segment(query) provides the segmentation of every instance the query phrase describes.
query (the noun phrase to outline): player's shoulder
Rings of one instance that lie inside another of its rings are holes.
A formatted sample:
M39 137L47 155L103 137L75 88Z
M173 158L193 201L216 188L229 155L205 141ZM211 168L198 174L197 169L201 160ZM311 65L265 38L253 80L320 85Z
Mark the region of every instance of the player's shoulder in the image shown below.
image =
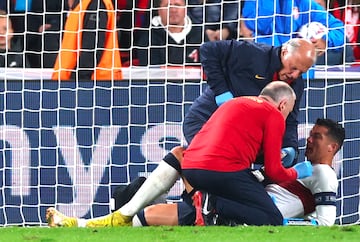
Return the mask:
M313 174L318 174L322 176L324 175L329 176L335 176L336 178L336 173L334 169L330 166L325 164L316 164L314 165L313 166Z
M338 186L338 182L337 178L336 173L333 168L328 165L324 164L315 164L317 165L313 165L313 175L311 176L315 190L319 189L321 189L316 192L320 192L321 190L326 191L336 191Z

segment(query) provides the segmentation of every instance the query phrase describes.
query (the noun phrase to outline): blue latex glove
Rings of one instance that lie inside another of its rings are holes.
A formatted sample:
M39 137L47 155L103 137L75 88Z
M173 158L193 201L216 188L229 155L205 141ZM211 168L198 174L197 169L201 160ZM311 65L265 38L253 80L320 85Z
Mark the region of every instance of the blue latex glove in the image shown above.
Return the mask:
M229 91L226 92L221 94L215 97L216 104L219 106L229 100L233 98L233 96L231 92Z
M309 161L306 161L298 163L292 167L297 171L297 178L299 179L311 176L313 171L313 168L310 162Z
M290 167L293 163L295 158L296 152L294 148L292 147L286 147L281 149L281 157L282 163L284 167Z

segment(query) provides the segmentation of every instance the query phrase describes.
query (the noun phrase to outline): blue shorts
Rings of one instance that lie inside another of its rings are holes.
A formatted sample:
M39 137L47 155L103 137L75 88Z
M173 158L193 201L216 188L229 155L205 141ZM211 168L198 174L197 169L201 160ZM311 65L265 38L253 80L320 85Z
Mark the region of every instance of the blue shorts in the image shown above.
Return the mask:
M196 214L194 206L187 204L189 203L183 202L179 202L178 204L177 202L178 220L178 225L183 226L194 225Z

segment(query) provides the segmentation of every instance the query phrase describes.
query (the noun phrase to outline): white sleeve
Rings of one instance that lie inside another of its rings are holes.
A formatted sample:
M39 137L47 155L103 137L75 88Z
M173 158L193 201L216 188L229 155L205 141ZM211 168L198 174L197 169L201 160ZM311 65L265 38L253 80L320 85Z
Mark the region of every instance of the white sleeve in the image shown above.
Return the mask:
M331 226L335 224L336 216L336 206L330 205L320 205L316 206L316 211L309 216L306 217L315 219L318 223L318 225L325 226Z
M328 165L318 164L313 166L314 168L314 172L312 177L301 181L309 189L310 189L315 199L315 211L309 217L316 219L319 225L329 226L334 225L336 218L336 195L338 184L336 173Z

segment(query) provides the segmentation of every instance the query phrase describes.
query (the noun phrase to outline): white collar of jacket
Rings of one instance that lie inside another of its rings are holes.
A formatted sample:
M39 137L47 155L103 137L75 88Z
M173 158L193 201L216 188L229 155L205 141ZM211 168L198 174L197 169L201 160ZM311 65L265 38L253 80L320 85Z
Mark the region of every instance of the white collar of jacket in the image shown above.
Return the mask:
M172 33L168 31L166 27L162 24L160 16L155 16L152 20L152 25L157 27L161 25L172 39L177 43L181 43L181 41L185 39L187 35L191 30L192 26L192 22L190 18L187 15L185 18L185 23L184 27L182 31L178 33Z

